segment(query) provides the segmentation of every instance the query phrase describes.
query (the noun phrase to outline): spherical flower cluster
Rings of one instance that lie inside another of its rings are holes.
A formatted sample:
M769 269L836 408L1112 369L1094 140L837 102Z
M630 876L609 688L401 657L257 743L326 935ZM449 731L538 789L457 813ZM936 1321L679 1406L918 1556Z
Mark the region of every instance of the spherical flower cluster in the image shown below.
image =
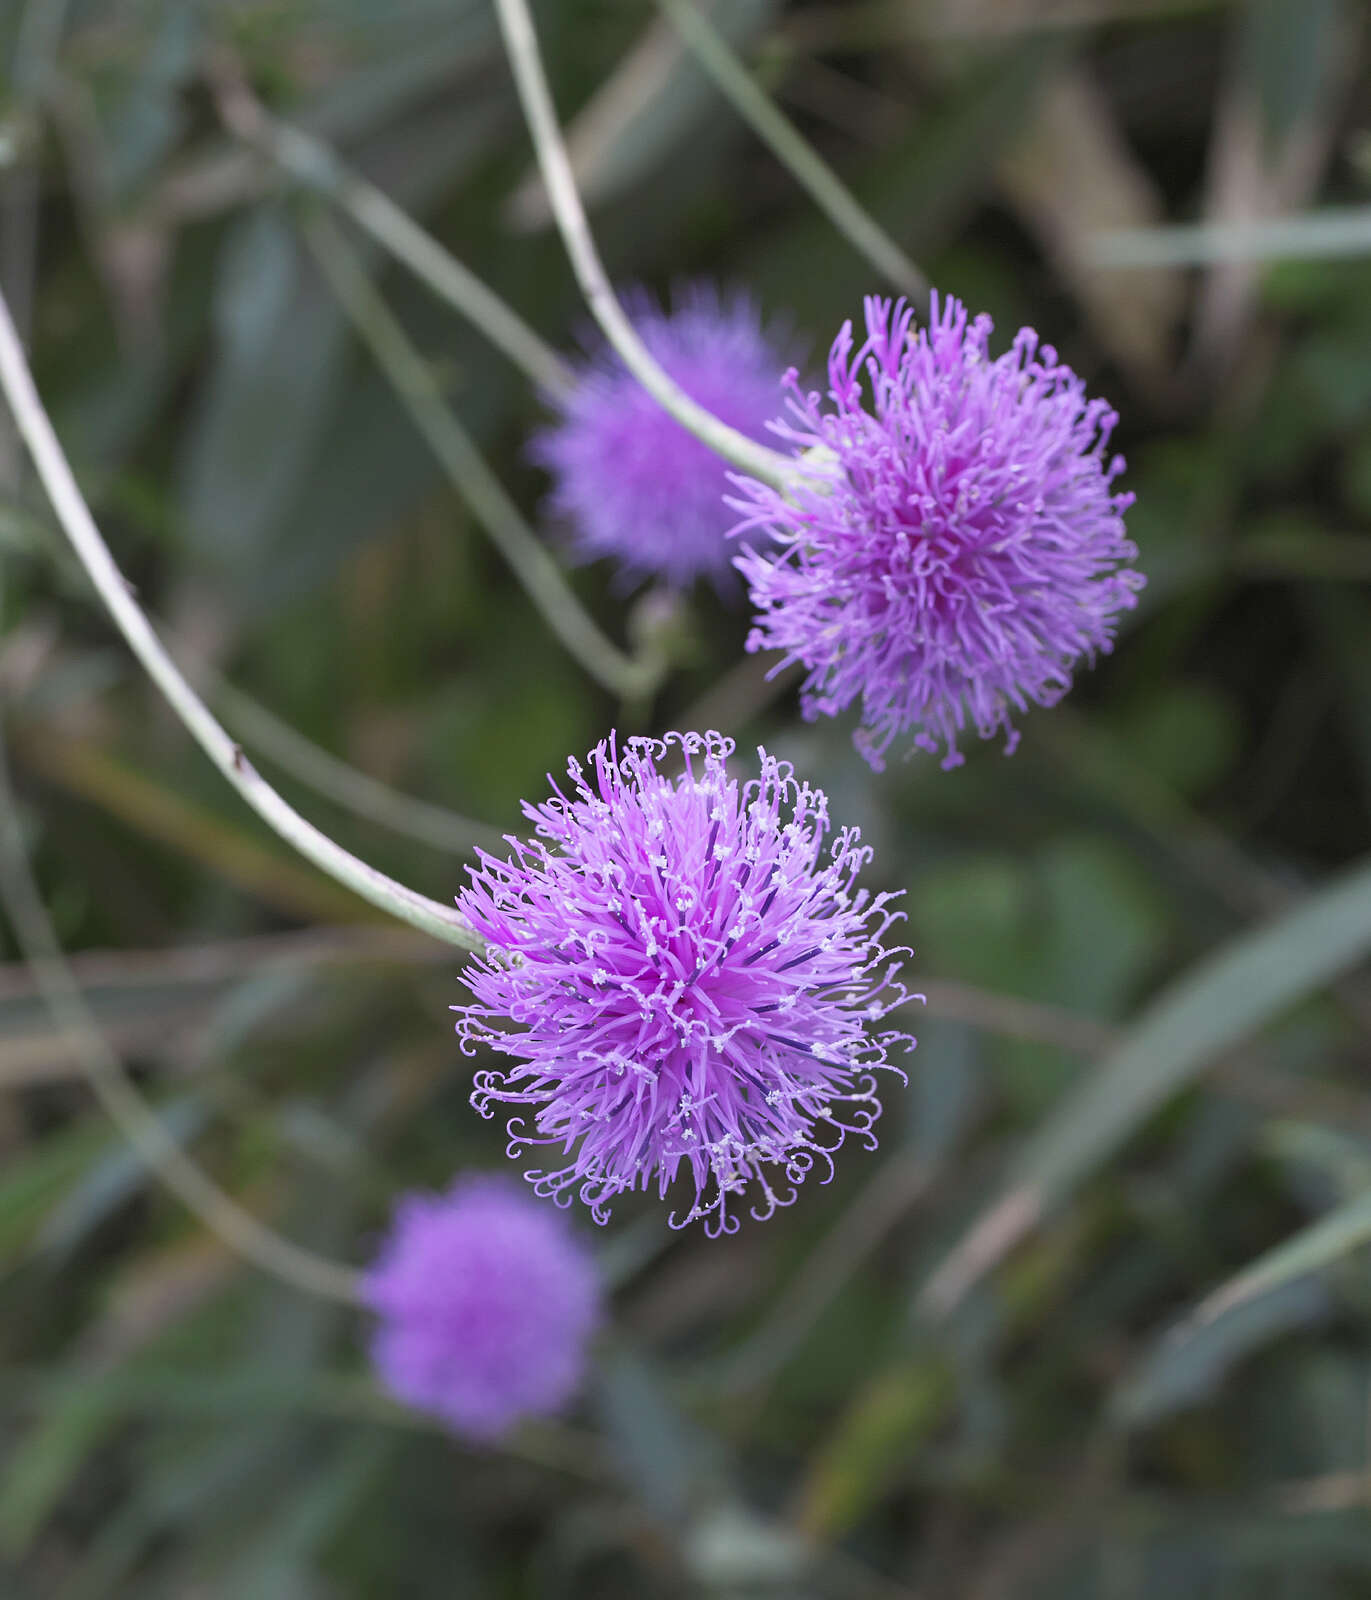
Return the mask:
M722 586L733 584L726 533L732 519L723 500L728 487L725 464L662 409L629 373L618 356L605 346L578 364L570 392L550 397L560 419L534 437L530 453L554 478L550 509L567 530L571 552L585 560L612 558L628 586L652 577L681 590L703 576ZM675 309L667 315L645 291L624 297L631 320L652 355L685 392L725 422L753 439L763 440L782 403L781 376L789 358L774 330L765 329L756 305L741 291L722 297L712 286L695 284L677 294Z
M1133 605L1144 580L1127 565L1136 555L1121 518L1133 497L1111 490L1124 462L1105 453L1116 416L1028 328L995 360L988 355L991 320L933 296L930 325L916 331L910 309L875 297L866 300L866 339L855 351L851 323L844 325L829 354L830 409L787 374L792 419L775 430L807 456L798 480L783 492L746 479L737 533L764 531L767 545L737 558L758 612L748 649L778 649L808 669L801 700L806 717L839 713L861 699L858 748L877 771L891 743L908 732L923 750L945 750L945 768L961 762L956 741L969 724L983 738L1004 729L1010 751L1018 740L1009 719L1032 703L1052 705L1069 689L1075 661L1110 649L1117 614Z
M456 1008L464 1051L483 1045L515 1060L512 1070L477 1072L472 1103L488 1117L495 1101L531 1110L532 1129L518 1115L509 1123L512 1156L526 1143L560 1147L566 1166L526 1174L539 1193L568 1205L577 1193L601 1222L616 1195L655 1183L662 1199L680 1174L688 1185L689 1203L671 1225L701 1220L708 1234L737 1231L736 1197L753 1188L752 1216L760 1219L795 1199L795 1187L816 1162L832 1173L831 1154L850 1132L874 1148L875 1071L913 1040L875 1025L908 996L895 981L901 951L884 950L881 940L898 916L888 896L855 887L869 854L849 827L826 848L827 799L762 750L760 778L743 784L725 769L733 741L711 732L599 744L583 766L569 762L570 791L524 809L536 833L504 862L482 853L459 907L489 945L464 973L475 1001Z
M379 1319L372 1346L373 1363L387 1388L406 1403L442 1418L459 1434L480 1441L497 1439L522 1417L556 1412L572 1397L583 1373L587 1342L601 1315L600 1289L593 1261L563 1219L502 1178L461 1178L445 1195L409 1195L398 1203L391 1231L363 1282L363 1300Z

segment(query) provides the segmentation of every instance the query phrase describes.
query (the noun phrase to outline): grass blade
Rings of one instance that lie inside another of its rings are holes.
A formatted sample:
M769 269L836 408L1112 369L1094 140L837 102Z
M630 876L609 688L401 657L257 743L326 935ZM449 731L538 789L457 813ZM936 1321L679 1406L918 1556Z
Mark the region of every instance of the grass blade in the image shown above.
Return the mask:
M1050 1208L1105 1162L1166 1100L1190 1082L1217 1057L1371 951L1371 862L1364 860L1293 911L1236 940L1171 985L1150 1006L1122 1042L1028 1141L1016 1162L1007 1188L977 1221L928 1282L920 1297L920 1311L937 1318L946 1315L975 1283L1027 1235Z

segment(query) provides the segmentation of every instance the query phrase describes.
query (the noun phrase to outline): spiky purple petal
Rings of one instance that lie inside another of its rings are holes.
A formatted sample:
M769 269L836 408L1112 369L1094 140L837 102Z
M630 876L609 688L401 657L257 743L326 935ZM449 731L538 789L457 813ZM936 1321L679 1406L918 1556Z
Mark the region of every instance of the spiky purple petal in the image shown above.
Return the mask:
M959 764L958 739L969 725L983 738L1004 729L1010 751L1018 740L1010 718L1031 704L1052 705L1069 689L1075 663L1110 649L1118 613L1133 606L1144 579L1128 565L1138 553L1125 534L1123 515L1133 496L1111 490L1124 461L1105 454L1116 417L1031 329L1021 329L1007 353L990 359L988 316L969 321L960 301L933 297L930 324L916 330L911 309L874 296L865 301L866 339L855 351L851 322L844 325L829 354L829 407L788 373L790 420L774 429L800 452L811 452L796 483L783 492L752 480L738 480L746 498L732 502L745 516L734 533L765 533L767 543L736 558L758 612L748 649L776 649L808 668L801 704L807 718L837 714L860 701L859 749L877 771L893 741L908 733L923 750L945 750L945 768Z
M817 1161L831 1171L831 1154L849 1132L874 1148L875 1072L912 1039L873 1026L908 996L895 980L900 961L881 942L897 916L889 895L855 887L869 854L849 827L823 849L829 826L826 797L762 750L760 778L744 784L726 769L733 741L710 733L602 742L589 756L590 772L571 761L569 790L524 810L536 832L503 862L483 853L458 904L490 947L463 974L475 998L457 1009L463 1050L486 1046L515 1060L510 1071L478 1071L471 1103L488 1117L495 1102L529 1109L532 1127L516 1116L509 1125L513 1156L527 1143L559 1147L566 1165L526 1174L538 1192L567 1205L577 1193L601 1222L616 1195L655 1184L662 1199L679 1174L691 1193L682 1223L700 1219L709 1234L737 1231L732 1199L755 1184L758 1219L795 1199L795 1187ZM673 747L685 764L678 776L662 769Z

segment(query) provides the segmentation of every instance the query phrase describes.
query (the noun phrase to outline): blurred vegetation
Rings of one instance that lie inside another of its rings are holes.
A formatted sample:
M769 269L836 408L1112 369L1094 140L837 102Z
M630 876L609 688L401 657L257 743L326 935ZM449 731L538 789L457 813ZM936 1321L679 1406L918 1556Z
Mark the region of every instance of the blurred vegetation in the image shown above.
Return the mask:
M616 1287L615 1324L579 1412L478 1455L381 1403L366 1380L359 1319L246 1269L154 1183L102 1117L10 944L0 992L0 1592L45 1600L701 1596L1327 1600L1371 1592L1371 1089L1371 886L1353 871L1371 824L1371 249L1254 259L1148 266L1148 229L1198 221L1235 237L1254 218L1371 204L1371 43L1356 0L731 0L714 11L767 88L935 283L994 314L1001 337L1030 321L1118 408L1147 592L1117 647L1056 711L1034 713L1012 761L986 746L951 776L922 758L871 776L839 727L802 725L788 695L760 707L738 665L747 616L701 592L651 725L680 726L708 690L713 724L789 755L877 847L875 876L907 891L916 973L930 993L910 1090L888 1090L879 1155L845 1154L834 1183L726 1242L668 1234L657 1203L624 1204L599 1242ZM108 539L187 666L216 670L311 740L377 779L500 832L519 826L517 804L625 714L567 659L453 493L301 245L299 194L224 131L215 100L226 73L339 150L564 348L587 326L543 202L487 0L7 0L0 8L0 282L29 335L39 384ZM389 931L256 824L154 697L64 553L9 436L0 437L0 691L23 819L48 905L104 1026L173 1134L245 1205L319 1251L362 1262L396 1192L504 1161L500 1130L473 1117L446 1007L457 994L456 953ZM820 354L873 275L706 83L645 0L543 0L539 25L603 252L618 281L741 280ZM368 245L368 268L490 461L531 515L543 486L522 453L539 400L476 332ZM462 881L460 855L374 826L281 774L282 789L352 849L441 901ZM596 568L571 581L610 635L627 639L633 604ZM1297 1253L1229 1294L1223 1286L1293 1238Z

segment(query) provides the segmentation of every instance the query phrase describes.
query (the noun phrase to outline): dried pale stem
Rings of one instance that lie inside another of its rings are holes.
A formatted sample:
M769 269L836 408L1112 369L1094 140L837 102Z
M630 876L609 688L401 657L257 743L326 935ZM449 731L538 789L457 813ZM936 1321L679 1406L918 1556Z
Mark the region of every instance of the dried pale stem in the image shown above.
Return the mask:
M60 1035L71 1041L86 1077L109 1116L149 1168L223 1242L246 1259L295 1288L336 1301L358 1302L358 1276L352 1269L319 1256L278 1235L214 1184L183 1150L128 1079L120 1061L103 1036L59 944L25 854L3 746L0 741L0 896L17 940Z
M304 236L342 306L446 472L450 482L477 517L554 633L597 683L614 693L634 698L651 692L661 677L661 663L638 661L623 652L601 632L567 585L555 561L530 529L443 397L430 368L370 282L357 255L338 227L321 211L304 220Z
M347 168L332 148L315 136L270 117L238 75L221 72L215 82L220 113L229 130L264 154L291 177L343 209L359 227L479 330L543 391L553 393L568 390L573 380L568 365L500 296L428 234L378 188Z
M755 80L733 50L727 39L691 0L656 0L700 65L721 92L859 253L906 295L922 301L930 288L923 273L864 207Z
M0 294L0 383L59 521L90 580L133 651L173 710L233 787L271 828L316 866L370 903L435 937L471 950L480 947L480 938L459 913L414 892L356 858L304 819L259 775L176 666L152 628L99 533L41 403L4 298Z
M630 323L612 289L589 228L542 65L536 35L526 0L495 0L508 55L550 204L579 285L595 320L632 374L664 409L707 446L744 473L780 488L796 478L795 461L754 441L730 427L688 396L660 367Z

